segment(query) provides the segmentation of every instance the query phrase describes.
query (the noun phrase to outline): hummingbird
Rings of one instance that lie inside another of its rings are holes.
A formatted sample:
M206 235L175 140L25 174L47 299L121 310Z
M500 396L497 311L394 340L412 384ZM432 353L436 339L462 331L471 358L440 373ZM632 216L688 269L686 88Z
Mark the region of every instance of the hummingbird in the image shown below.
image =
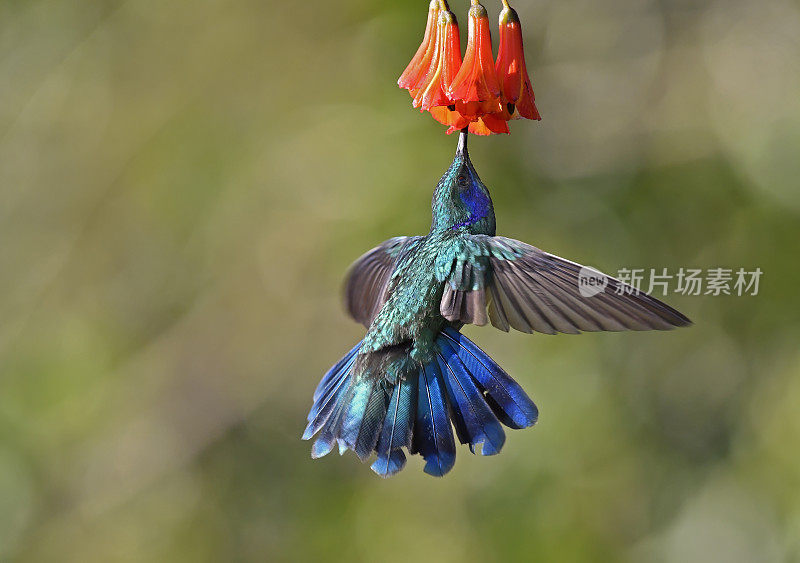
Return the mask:
M481 455L499 454L506 440L503 425L516 430L531 426L538 420L538 408L522 388L491 357L459 331L465 324L492 325L506 332L511 328L526 333L577 333L588 331L665 330L692 324L686 316L655 298L607 275L593 293L580 291L581 265L516 240L496 235L496 221L491 197L468 156L466 130L461 131L453 162L436 185L432 200L432 223L428 235L393 237L359 257L350 268L344 285L347 313L367 328L365 336L323 376L316 389L303 438L307 440L318 434L311 451L313 459L325 456L337 445L341 454L350 449L364 462L374 453L378 454L370 468L381 477L390 477L405 468L406 452L423 456L425 473L440 477L452 470L456 455L455 436L474 453L479 446Z

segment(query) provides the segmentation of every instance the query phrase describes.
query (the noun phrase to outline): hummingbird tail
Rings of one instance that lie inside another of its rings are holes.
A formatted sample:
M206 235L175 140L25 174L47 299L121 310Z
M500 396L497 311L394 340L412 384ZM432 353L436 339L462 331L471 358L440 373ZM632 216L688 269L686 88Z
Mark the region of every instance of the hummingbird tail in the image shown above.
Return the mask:
M456 452L452 426L461 444L468 444L473 454L477 445L482 444L481 455L498 454L506 439L501 423L511 428L522 428L536 424L538 409L519 385L502 370L488 355L455 329L448 327L438 336L435 358L425 365L418 365L401 377L357 377L355 368L360 342L324 376L317 389L303 440L320 433L312 448L312 458L325 456L337 442L341 453L351 448L363 461L375 450L377 457L371 467L379 476L388 477L400 471L407 463L403 448L411 454L420 454L426 460L425 473L443 477L454 465ZM406 356L400 359L406 365L413 365Z

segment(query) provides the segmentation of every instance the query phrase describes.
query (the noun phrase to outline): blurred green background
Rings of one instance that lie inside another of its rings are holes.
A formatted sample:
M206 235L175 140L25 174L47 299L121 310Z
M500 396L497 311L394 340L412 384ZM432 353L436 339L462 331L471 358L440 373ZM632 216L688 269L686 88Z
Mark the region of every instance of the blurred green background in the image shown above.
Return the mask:
M800 381L798 255L800 231L800 3L790 0L518 0L542 123L513 122L511 136L472 139L473 161L494 196L499 232L598 268L760 267L764 272L758 297L666 296L697 324L676 332L535 336L471 327L465 330L520 382L541 408L536 428L512 432L500 457L474 457L462 446L454 471L442 480L426 476L418 456L394 479L382 481L350 454L312 461L302 433L313 390L324 371L363 334L344 314L339 291L348 264L368 248L393 235L427 233L431 190L451 160L456 138L416 110L394 81L420 43L428 2L202 0L193 2L1 0L0 22L0 559L20 561L583 561L744 562L800 560ZM451 5L465 24L466 0ZM500 2L486 4L494 20Z

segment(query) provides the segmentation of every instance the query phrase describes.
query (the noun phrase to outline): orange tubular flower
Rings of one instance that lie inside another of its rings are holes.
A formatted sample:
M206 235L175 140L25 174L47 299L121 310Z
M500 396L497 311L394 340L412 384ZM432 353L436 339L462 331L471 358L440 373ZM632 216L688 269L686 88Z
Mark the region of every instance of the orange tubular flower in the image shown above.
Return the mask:
M460 36L457 22L455 17L448 9L440 9L435 44L435 54L430 66L430 70L415 95L413 103L414 107L421 107L421 111L427 111L439 107L452 105L453 101L447 94L448 87L461 66Z
M398 81L398 86L409 90L415 107L429 112L434 119L449 127L448 134L467 128L472 134L485 135L509 133L508 120L521 118L540 119L525 65L519 19L515 11L503 0L504 8L500 17L500 46L496 64L493 59L487 10L477 0L473 0L469 13L468 45L462 62L458 24L445 0L432 0L429 5L427 25L422 43Z
M488 17L486 10L477 0L473 0L469 13L468 43L463 62L450 87L449 94L450 98L456 101L456 110L471 122L475 122L484 115L501 111L500 98L501 90L497 78L493 59Z
M502 101L508 114L513 118L524 117L528 119L542 120L536 107L534 94L526 67L524 55L521 26L517 12L509 5L507 0L502 0L504 7L499 18L499 32L500 42L496 65L496 73L500 80L500 85L502 92Z
M427 74L435 51L435 41L437 33L438 19L440 8L440 0L430 0L428 16L424 37L420 46L407 67L398 79L398 84L400 88L411 90L417 89Z

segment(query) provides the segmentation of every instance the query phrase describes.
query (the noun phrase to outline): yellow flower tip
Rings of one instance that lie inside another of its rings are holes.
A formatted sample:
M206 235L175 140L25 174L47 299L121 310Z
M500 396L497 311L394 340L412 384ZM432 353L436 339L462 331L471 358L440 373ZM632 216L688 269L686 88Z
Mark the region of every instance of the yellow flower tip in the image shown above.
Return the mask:
M468 13L470 17L477 18L488 18L488 13L484 6L478 2L474 0L472 5Z
M504 26L513 23L520 23L519 17L516 11L512 8L506 4L506 5L500 13L499 22L500 26Z

